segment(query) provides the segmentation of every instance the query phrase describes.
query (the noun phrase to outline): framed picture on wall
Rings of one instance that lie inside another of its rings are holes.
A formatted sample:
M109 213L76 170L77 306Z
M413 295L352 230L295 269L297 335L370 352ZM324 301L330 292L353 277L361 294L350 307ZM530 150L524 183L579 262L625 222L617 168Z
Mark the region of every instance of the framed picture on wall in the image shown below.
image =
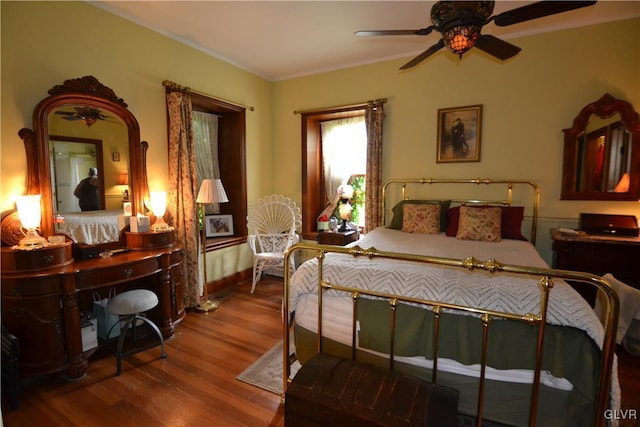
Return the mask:
M480 162L481 134L482 112L482 105L467 106L443 109L438 109L437 152L437 163L456 162Z
M231 236L234 234L233 223L233 219L232 215L205 215L205 234L207 238L212 237Z

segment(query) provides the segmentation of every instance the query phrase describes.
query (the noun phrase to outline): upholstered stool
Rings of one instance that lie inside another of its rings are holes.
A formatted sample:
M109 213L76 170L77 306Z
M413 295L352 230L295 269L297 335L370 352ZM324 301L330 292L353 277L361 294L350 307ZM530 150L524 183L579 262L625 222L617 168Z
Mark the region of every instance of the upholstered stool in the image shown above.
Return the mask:
M124 320L124 326L122 326L116 352L117 364L116 376L121 375L121 362L122 358L160 345L162 349L162 359L167 357L165 350L163 337L157 325L142 314L156 306L158 303L158 299L155 293L149 290L142 289L138 289L120 293L111 298L108 303L106 308L107 312L123 317L120 323ZM133 329L134 340L137 339L136 332L136 327L139 320L148 324L157 335L159 339L159 343L155 342L144 347L135 349L125 353L123 352L125 339L129 329ZM113 327L119 323L115 323L110 329L107 334L107 339L110 337Z

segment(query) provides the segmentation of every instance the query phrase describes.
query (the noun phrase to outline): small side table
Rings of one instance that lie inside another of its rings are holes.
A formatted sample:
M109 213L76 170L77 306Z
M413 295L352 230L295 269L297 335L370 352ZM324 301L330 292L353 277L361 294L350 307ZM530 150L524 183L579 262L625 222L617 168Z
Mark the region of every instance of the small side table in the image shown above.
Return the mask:
M322 231L317 233L317 242L320 244L343 246L356 241L359 239L359 230L350 230L345 232L331 231Z

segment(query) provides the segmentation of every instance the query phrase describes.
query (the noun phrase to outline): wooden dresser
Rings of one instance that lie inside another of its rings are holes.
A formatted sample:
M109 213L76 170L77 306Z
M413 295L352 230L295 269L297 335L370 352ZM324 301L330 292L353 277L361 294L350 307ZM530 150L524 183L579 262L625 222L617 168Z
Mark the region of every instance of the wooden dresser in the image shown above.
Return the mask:
M83 351L81 316L91 312L94 294L103 298L107 297L111 288L118 292L139 288L149 289L156 293L160 303L146 314L158 325L164 337L173 336L175 326L185 317L182 278L182 248L171 243L159 248L143 248L116 253L108 258L99 258L77 261L66 257L58 251L70 251L67 246L30 251L17 251L2 247L2 322L18 339L20 347L20 375L42 375L64 371L69 378L76 379L85 375L88 365L88 358L95 350Z
M576 235L563 233L556 229L551 230L553 254L553 268L581 271L599 275L610 273L619 280L635 288L640 290L640 268L638 264L640 260L640 237L615 237L590 235L584 232L580 232ZM577 283L573 286L593 305L595 301L595 291L588 292Z

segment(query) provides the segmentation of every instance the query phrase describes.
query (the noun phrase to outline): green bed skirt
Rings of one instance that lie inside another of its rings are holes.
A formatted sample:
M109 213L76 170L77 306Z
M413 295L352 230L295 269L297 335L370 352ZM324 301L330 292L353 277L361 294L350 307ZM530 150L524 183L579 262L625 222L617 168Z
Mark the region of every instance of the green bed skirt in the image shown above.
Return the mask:
M541 385L537 419L540 426L586 426L592 424L598 374L600 352L593 342L584 332L574 328L547 325L544 344L543 369L560 378L567 378L573 385L573 391L564 391ZM513 321L495 320L490 322L487 365L497 369L534 369L537 327ZM485 388L484 419L508 425L528 426L532 385L487 379ZM456 360L466 365L480 364L481 335L482 324L477 317L441 314L439 357ZM433 359L433 315L431 311L412 306L400 305L397 310L395 349L395 356L417 356ZM384 301L360 301L358 305L359 335L360 347L388 354L390 324L388 303ZM475 416L477 409L478 378L438 370L437 383L460 389L460 413ZM302 364L317 352L317 340L315 332L296 326L295 331L296 356ZM430 369L396 361L393 366L395 370L429 380L433 377ZM325 338L323 342L323 352L346 358L351 358L351 347ZM389 365L388 359L358 349L357 360L385 367Z

